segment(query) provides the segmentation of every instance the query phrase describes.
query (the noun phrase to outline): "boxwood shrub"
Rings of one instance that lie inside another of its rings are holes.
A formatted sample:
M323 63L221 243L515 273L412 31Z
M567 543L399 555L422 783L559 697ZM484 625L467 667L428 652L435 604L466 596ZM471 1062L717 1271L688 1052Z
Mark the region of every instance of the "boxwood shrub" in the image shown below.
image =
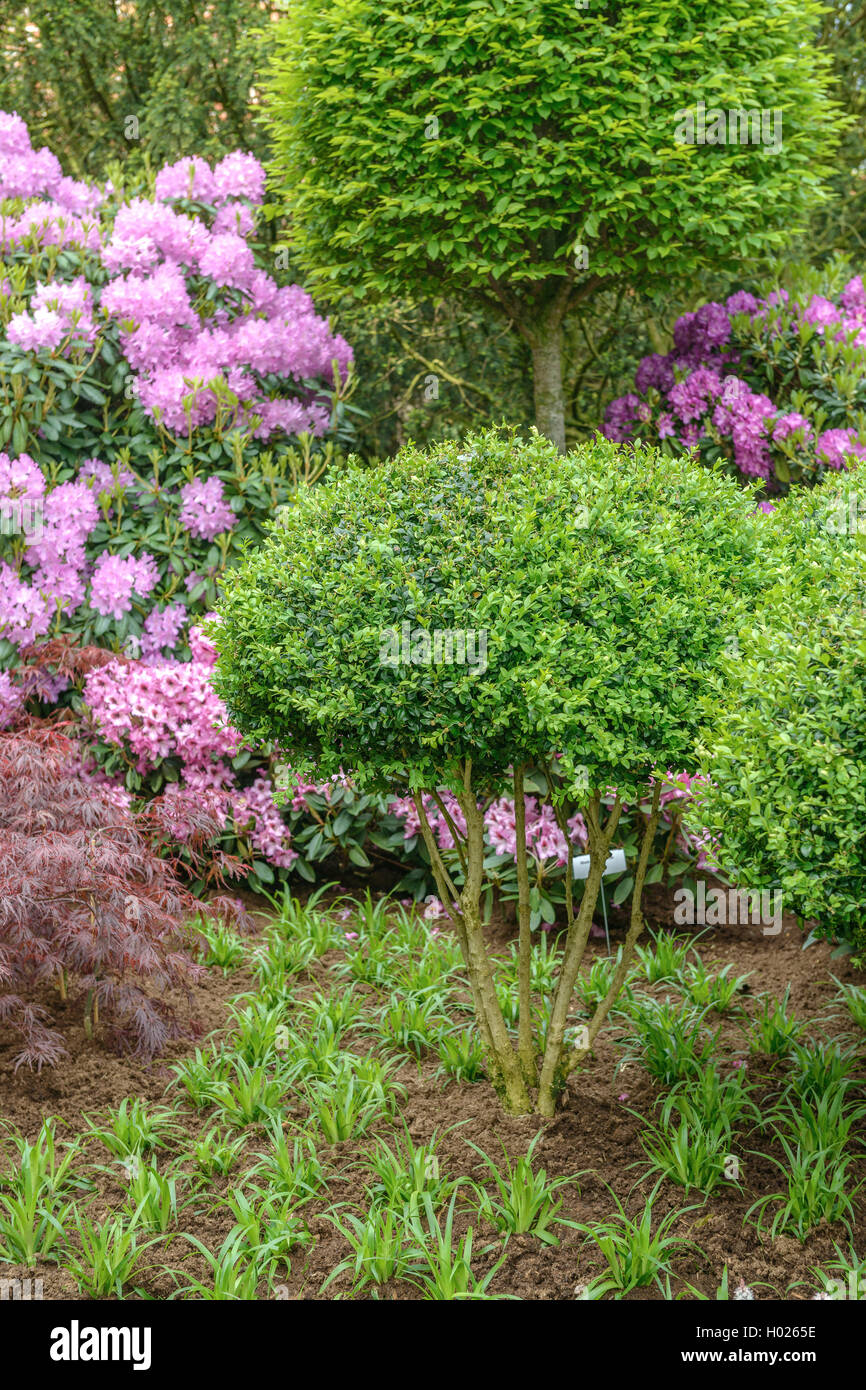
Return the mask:
M704 722L720 717L726 697L722 660L766 581L758 550L765 518L746 489L686 458L668 459L640 445L628 450L599 438L564 458L543 437L496 430L421 451L411 446L372 471L356 464L286 507L264 543L226 575L213 636L220 653L215 681L233 722L251 738L277 739L294 765L329 777L344 770L366 791L411 787L439 889L463 949L491 1080L510 1111L552 1113L570 1072L588 1053L622 983L642 925L641 888L658 817L661 782L668 769L697 770L695 750ZM516 1045L503 1021L483 940L479 904L484 885L483 808L490 798L510 791L521 808L525 778L556 763L555 785L584 808L592 865L577 906L568 869L563 963L544 1033L532 1027L529 968L531 949L525 851L518 854L521 1012ZM566 1032L574 985L589 935L601 877L621 808L649 795L652 809L636 864L631 923L612 989L576 1042ZM424 813L423 795L441 796L443 788L457 796L465 826L454 826L465 869L459 893L451 881Z
M817 934L851 945L861 966L866 966L866 477L861 468L806 493L792 494L767 524L766 542L775 544L784 563L777 564L757 621L735 650L725 656L732 694L724 735L706 750L706 769L712 777L699 806L703 821L721 837L725 859L752 888L781 889L783 909L817 921Z

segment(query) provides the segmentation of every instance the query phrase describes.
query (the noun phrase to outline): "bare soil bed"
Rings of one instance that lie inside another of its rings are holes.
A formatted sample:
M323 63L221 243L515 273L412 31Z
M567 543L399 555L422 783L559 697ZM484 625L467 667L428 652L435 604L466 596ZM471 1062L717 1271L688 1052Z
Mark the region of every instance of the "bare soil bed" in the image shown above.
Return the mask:
M399 1279L357 1289L348 1270L322 1291L322 1285L349 1252L348 1242L325 1213L364 1212L369 1205L370 1151L378 1135L392 1143L408 1132L414 1144L436 1140L440 1172L490 1188L490 1176L470 1141L496 1160L524 1155L536 1134L535 1167L572 1180L560 1190L562 1218L591 1226L616 1212L615 1196L630 1215L640 1214L656 1179L638 1182L647 1158L641 1141L665 1088L656 1085L639 1060L624 1061L621 1018L604 1031L591 1063L572 1076L561 1112L550 1122L504 1116L487 1082L445 1081L433 1055L403 1056L393 1078L406 1090L393 1116L384 1115L358 1136L337 1144L315 1143L328 1186L301 1210L310 1240L296 1249L256 1291L261 1299L424 1298L417 1281ZM12 1068L16 1040L0 1031L0 1112L5 1125L34 1140L46 1116L59 1116L58 1140L88 1134L88 1117L102 1116L129 1096L175 1107L177 1130L157 1160L178 1178L178 1217L157 1239L123 1293L126 1298L181 1296L186 1279L209 1280L208 1264L187 1234L215 1253L237 1221L226 1202L264 1147L262 1126L242 1126L243 1148L229 1176L202 1178L191 1159L192 1146L214 1123L214 1113L190 1107L172 1081L171 1064L193 1050L180 1045L151 1065L112 1055L84 1035L79 1009L46 990L42 995L66 1041L70 1056L40 1074ZM726 1266L731 1291L742 1279L758 1299L812 1299L838 1247L866 1258L866 1134L860 1121L855 1135L848 1188L854 1195L850 1235L840 1223L813 1229L805 1238L759 1231L746 1214L758 1199L785 1187L774 1158L784 1157L771 1135L746 1132L739 1141L742 1184L718 1188L707 1197L664 1178L653 1198L653 1225L679 1210L671 1232L687 1241L673 1261L666 1292L654 1283L625 1292L625 1299L714 1298ZM757 991L788 999L790 1011L807 1022L804 1040L857 1039L832 978L862 986L865 978L823 943L804 950L802 932L788 919L778 937L765 936L759 927L720 927L694 940L701 959L716 970L730 964L737 975L752 973L742 996L745 1013L723 1016L716 1060L719 1070L744 1066L760 1110L778 1100L785 1078L785 1061L749 1052L743 1025ZM546 1245L531 1232L507 1237L469 1203L457 1205L455 1232L474 1228L473 1270L479 1278L502 1258L487 1294L524 1300L575 1300L577 1290L606 1269L597 1245L570 1225L553 1226L558 1243ZM73 1207L101 1221L125 1209L124 1172L100 1141L88 1137L75 1161L92 1186L74 1195ZM256 988L246 963L225 973L213 968L195 991L194 1009L208 1033L225 1037L231 1000ZM65 1238L50 1259L31 1266L0 1262L0 1277L41 1279L44 1298L63 1299L83 1296L63 1256L78 1240L70 1218ZM296 998L348 989L333 971L346 952L329 949L296 978ZM380 1047L361 1014L344 1045L364 1056ZM670 904L660 891L651 891L646 909L650 926L670 927ZM282 1106L287 1132L304 1118L298 1095L288 1092ZM863 1033L851 1100L866 1100ZM492 929L496 944L505 947L513 929L500 920ZM378 991L362 982L354 989L373 1009ZM664 997L669 984L645 984L646 994ZM591 943L596 959L605 955L603 940Z

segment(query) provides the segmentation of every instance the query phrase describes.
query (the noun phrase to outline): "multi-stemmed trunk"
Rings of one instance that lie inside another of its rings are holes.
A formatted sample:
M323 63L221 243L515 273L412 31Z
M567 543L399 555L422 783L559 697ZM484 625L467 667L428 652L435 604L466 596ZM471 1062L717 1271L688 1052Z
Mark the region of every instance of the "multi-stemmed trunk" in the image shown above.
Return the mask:
M590 857L589 872L577 914L574 910L571 856L567 858L565 884L567 926L562 959L545 1039L538 1037L531 1016L531 938L529 877L525 837L524 766L515 766L514 781L518 899L518 1025L516 1047L509 1033L496 992L493 966L484 938L480 904L484 880L484 821L472 784L471 759L461 767L462 787L457 797L467 828L461 838L437 791L432 793L447 819L460 856L464 887L458 891L447 869L426 814L423 792L415 791L415 805L441 900L454 924L466 968L484 1051L486 1072L506 1111L516 1114L538 1113L546 1118L554 1114L570 1073L590 1053L595 1039L621 989L643 927L641 896L651 848L659 820L660 783L655 784L651 808L635 872L630 926L610 988L575 1045L568 1041L567 1033L576 980L585 955L602 878L622 808L618 797L605 816L600 794L593 795L586 809ZM554 807L561 831L569 844L564 810Z

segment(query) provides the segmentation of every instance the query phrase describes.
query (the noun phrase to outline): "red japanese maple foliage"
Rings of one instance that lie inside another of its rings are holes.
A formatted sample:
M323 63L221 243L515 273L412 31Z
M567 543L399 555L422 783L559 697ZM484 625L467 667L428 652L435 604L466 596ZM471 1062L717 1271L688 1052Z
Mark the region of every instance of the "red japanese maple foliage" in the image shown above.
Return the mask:
M55 1063L66 1050L46 1008L25 996L40 982L55 981L63 999L69 989L84 1002L85 1027L89 1034L101 1023L114 1046L151 1058L171 1039L199 1032L193 1019L182 1020L166 991L186 992L202 971L183 950L181 924L203 908L180 883L170 858L160 855L158 807L137 815L118 788L95 781L86 768L68 725L31 720L0 735L0 1021L19 1031L24 1045L14 1064L35 1067ZM216 830L211 818L203 812L192 828L192 843L211 841ZM233 909L230 902L220 898L204 909L222 914Z

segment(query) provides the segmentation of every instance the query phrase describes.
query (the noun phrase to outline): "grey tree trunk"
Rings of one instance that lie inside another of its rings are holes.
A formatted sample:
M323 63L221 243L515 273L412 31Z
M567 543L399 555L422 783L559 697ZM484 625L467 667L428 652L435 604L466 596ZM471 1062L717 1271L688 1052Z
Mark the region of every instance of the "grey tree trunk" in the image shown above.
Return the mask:
M562 371L562 339L561 324L540 328L532 337L530 344L532 355L534 379L534 395L536 426L539 432L551 440L561 452L565 453L565 407Z

